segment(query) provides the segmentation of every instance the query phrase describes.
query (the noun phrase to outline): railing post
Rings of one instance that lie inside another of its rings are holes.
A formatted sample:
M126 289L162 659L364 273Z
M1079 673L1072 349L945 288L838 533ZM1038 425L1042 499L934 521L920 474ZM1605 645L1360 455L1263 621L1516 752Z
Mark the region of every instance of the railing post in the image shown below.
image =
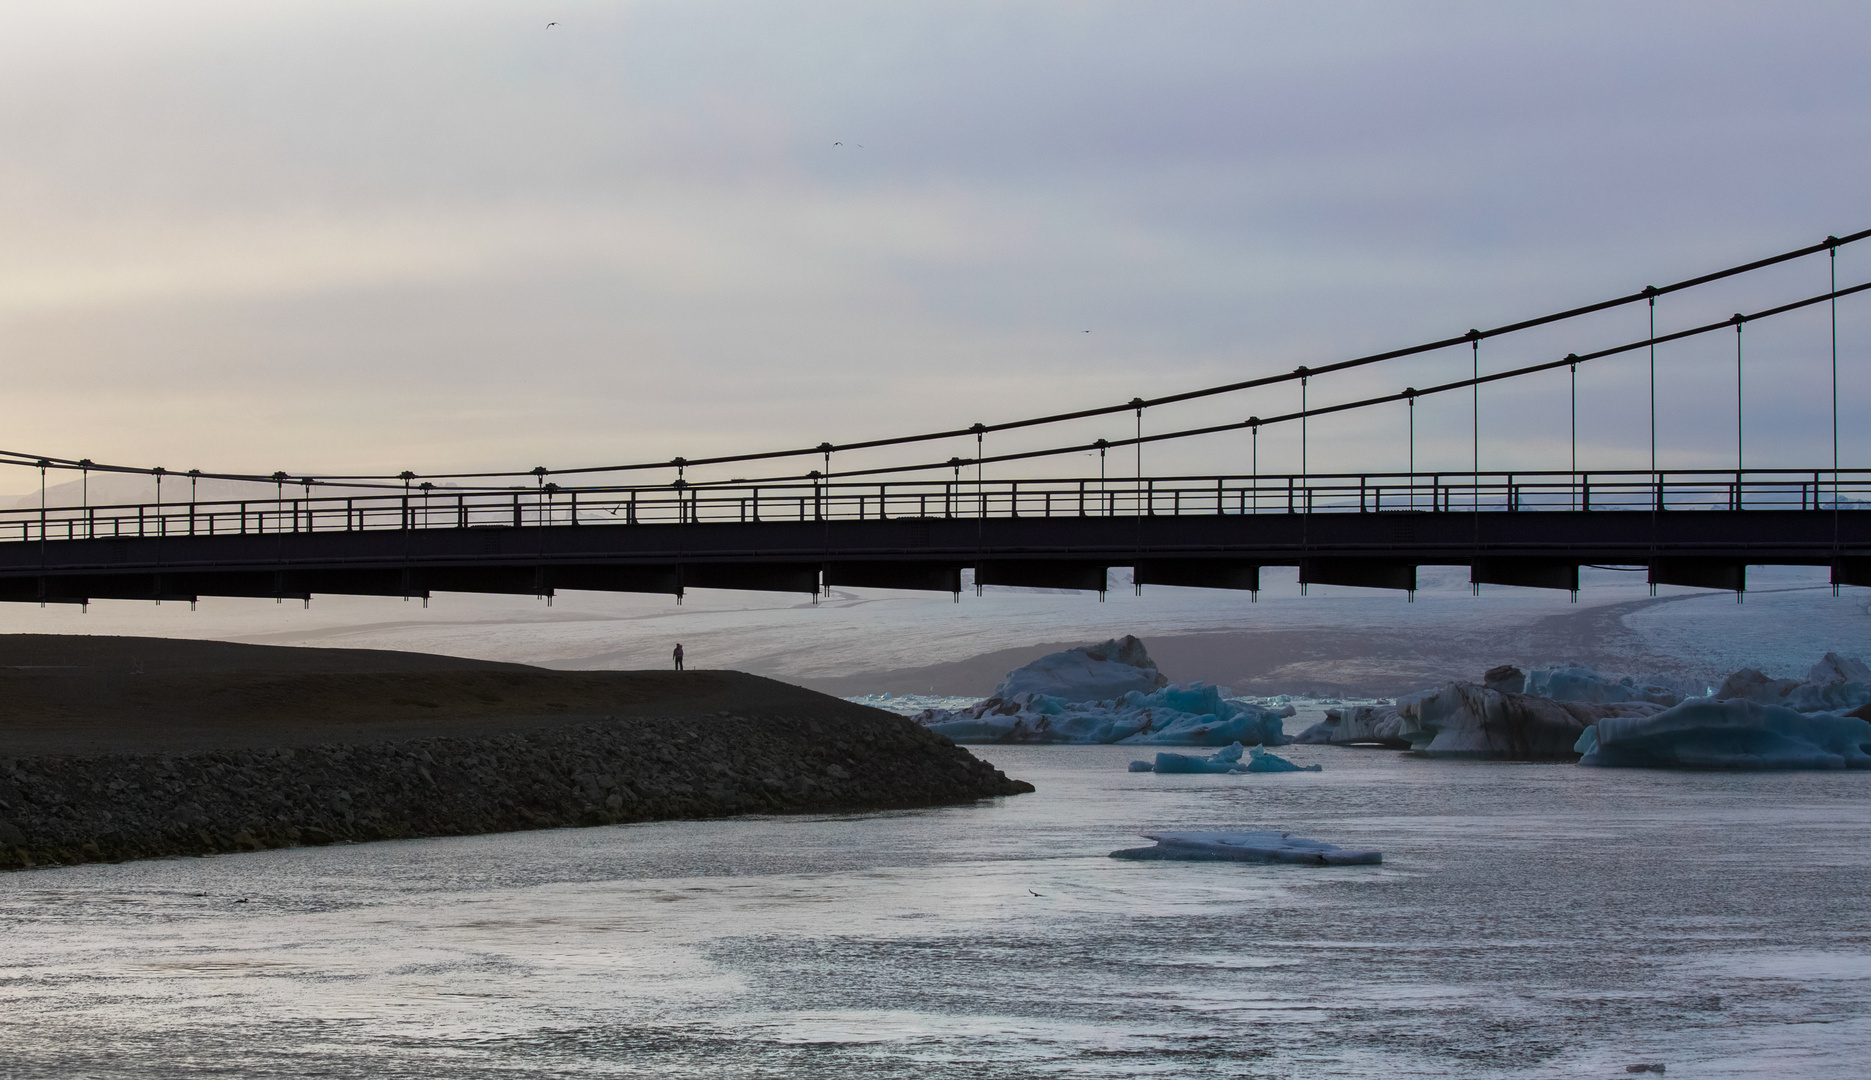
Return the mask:
M1085 507L1085 494L1086 488L1085 481L1080 480L1078 484L1078 516L1082 517L1086 516Z
M1295 498L1294 479L1290 474L1288 478L1287 505L1287 511L1289 515L1295 513Z
M1013 480L1010 484L1010 517L1015 518L1019 517L1018 504L1018 482Z
M1154 478L1147 481L1146 491L1147 505L1144 512L1146 516L1154 516Z

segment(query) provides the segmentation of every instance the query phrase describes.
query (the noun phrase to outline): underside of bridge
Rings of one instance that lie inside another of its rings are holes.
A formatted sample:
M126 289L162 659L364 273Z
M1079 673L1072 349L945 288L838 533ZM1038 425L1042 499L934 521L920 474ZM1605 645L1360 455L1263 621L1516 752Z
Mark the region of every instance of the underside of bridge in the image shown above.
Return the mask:
M1836 584L1871 586L1871 512L1826 510L1447 512L1028 518L914 518L862 521L516 527L295 532L210 536L122 537L0 544L0 601L85 602L94 599L189 600L205 596L307 598L315 594L423 597L442 591L549 596L564 589L681 595L686 589L741 589L807 594L835 586L959 592L969 571L975 584L1102 591L1112 567L1131 567L1137 584L1257 591L1262 567L1297 567L1301 583L1414 590L1420 565L1467 566L1475 583L1576 591L1581 565L1645 569L1652 583L1738 591L1745 588L1747 565L1827 565Z

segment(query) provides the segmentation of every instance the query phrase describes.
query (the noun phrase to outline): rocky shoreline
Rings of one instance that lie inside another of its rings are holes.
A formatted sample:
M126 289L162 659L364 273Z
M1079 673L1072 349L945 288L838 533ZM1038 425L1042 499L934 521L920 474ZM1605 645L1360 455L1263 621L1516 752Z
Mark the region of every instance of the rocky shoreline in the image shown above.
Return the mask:
M567 672L417 654L132 638L0 635L0 869L352 842L734 815L866 811L959 803L1032 791L942 737L893 714L735 671Z
M617 721L565 725L479 738L438 737L354 745L330 744L184 753L0 759L0 869L352 842L761 813L800 813L928 806L1033 791L947 741L886 713L873 716L815 718L728 716Z

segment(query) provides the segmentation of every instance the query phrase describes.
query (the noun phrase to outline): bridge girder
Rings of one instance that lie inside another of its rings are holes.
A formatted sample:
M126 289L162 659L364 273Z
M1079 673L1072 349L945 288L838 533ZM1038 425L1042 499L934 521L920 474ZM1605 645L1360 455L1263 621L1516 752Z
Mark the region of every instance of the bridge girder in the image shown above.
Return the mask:
M1467 565L1476 583L1574 589L1581 565L1648 566L1653 583L1725 589L1744 588L1746 565L1830 565L1837 584L1871 585L1871 512L1823 510L1699 510L1655 513L1626 511L1453 512L1179 515L1128 517L911 518L878 520L337 531L0 543L0 600L55 602L108 598L191 599L197 596L307 597L314 594L417 596L456 591L549 596L561 589L679 594L691 587L812 593L823 585L959 592L963 570L974 569L977 583L1099 590L1110 567L1130 566L1141 584L1255 590L1262 566L1297 566L1305 582L1399 589L1414 588L1419 565Z

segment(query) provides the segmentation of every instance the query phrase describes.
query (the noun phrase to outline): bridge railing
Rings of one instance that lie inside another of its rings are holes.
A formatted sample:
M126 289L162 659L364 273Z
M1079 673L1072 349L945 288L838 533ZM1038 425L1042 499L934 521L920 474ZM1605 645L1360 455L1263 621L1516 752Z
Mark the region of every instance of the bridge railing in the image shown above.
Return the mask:
M1183 476L1110 479L1037 479L790 483L636 487L601 487L411 492L368 496L308 497L0 510L0 542L424 529L509 528L535 526L714 524L901 519L1188 516L1289 514L1871 509L1871 470L1673 470L1660 472L1603 470L1586 472L1402 473Z

